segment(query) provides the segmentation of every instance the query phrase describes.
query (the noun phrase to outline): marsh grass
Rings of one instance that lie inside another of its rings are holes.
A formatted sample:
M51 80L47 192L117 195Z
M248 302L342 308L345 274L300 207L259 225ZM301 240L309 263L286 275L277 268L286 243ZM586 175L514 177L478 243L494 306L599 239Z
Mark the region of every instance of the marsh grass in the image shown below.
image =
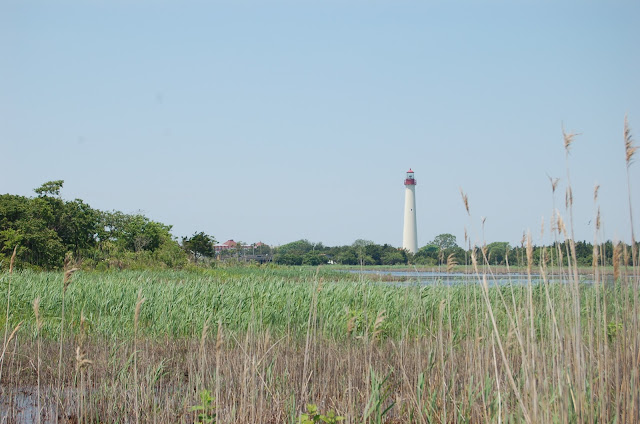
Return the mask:
M193 419L188 407L198 404L197 394L203 386L214 389L218 422L287 422L302 411L304 398L347 418L347 422L361 422L374 397L386 392L385 422L437 422L498 420L575 421L579 415L629 422L633 399L628 390L637 384L632 373L637 334L625 323L632 317L633 293L629 271L622 270L617 284L580 285L581 341L585 346L584 394L578 392L574 367L572 287L548 278L543 267L544 285L497 286L490 274L479 274L480 283L452 286L400 287L370 282L324 282L320 291L315 276L306 282L244 277L238 281L182 275L182 283L156 283L170 277L170 273L147 274L128 272L110 275L78 274L67 292L68 313L64 331L62 382L57 379L56 328L62 299L45 295L57 285L50 274L15 273L14 309L16 318L24 318L21 341L17 346L11 371L3 381L3 387L29 387L41 378L43 398L51 394L51 386L75 387L75 392L67 392L61 406L68 418L82 405L83 421L138 420L142 422L188 422ZM83 337L83 350L93 363L81 368L73 367L79 356L74 348ZM40 322L22 309L40 293ZM41 373L33 368L39 343L42 352ZM578 411L578 395L589 401ZM217 331L209 331L210 321L218 322ZM383 389L375 386L386 377ZM144 308L138 293L144 293Z
M203 272L166 271L78 272L71 285L71 265L66 266L61 290L59 274L15 271L8 277L4 326L1 419L11 422L65 422L194 422L201 393L212 393L207 414L222 423L296 423L309 402L322 411L334 411L348 423L585 422L639 423L640 351L638 292L640 271L636 253L614 245L613 282L605 278L597 189L593 190L595 223L592 282L584 283L577 267L570 217L573 197L569 179L568 151L576 137L565 133L564 141L567 154L567 184L565 199L568 221L554 208L558 180L552 179L553 210L547 231L554 241L570 241L543 250L539 265L534 264L531 234L523 236L527 279L525 284L500 283L495 269L489 263L483 241L470 251L469 277L459 284L397 285L371 280L365 274L336 273L324 268L224 268ZM460 190L469 219L469 233L475 233L470 198ZM625 150L628 165L634 153L629 132L625 123ZM453 271L457 265L449 256L446 270Z
M11 282L13 275L13 269L15 261L17 250L17 246L14 246L13 252L10 261L7 283L6 302L6 311L4 331L4 336L3 341L2 350L0 354L0 381L2 378L2 374L4 362L4 358L10 339L8 336L10 312L11 286ZM13 333L15 333L15 329Z

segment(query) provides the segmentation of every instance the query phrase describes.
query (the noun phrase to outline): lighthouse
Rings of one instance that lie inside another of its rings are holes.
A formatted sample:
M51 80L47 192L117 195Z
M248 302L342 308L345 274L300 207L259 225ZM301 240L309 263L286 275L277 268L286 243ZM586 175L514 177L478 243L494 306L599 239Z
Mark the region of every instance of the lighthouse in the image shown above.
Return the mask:
M414 254L418 251L417 242L417 225L416 214L415 187L417 183L414 177L414 172L411 168L406 174L406 176L404 183L405 187L405 199L404 220L403 241L402 248Z

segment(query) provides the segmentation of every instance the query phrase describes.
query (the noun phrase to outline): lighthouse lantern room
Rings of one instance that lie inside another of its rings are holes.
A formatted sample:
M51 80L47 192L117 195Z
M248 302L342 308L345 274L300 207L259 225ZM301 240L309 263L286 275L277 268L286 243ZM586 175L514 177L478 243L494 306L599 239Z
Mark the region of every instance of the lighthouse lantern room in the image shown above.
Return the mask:
M413 169L409 169L406 174L405 185L416 185L417 183L417 182L414 177L414 171L411 170Z

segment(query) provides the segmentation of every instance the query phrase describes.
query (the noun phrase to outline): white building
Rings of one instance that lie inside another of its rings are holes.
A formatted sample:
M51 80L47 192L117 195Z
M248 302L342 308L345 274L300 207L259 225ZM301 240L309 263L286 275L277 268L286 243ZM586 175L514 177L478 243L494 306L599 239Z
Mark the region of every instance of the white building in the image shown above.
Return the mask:
M408 251L415 254L418 250L417 237L416 203L415 198L415 187L417 183L414 177L414 173L411 168L406 174L406 178L404 183L405 187L405 200L404 219L403 242L402 247Z

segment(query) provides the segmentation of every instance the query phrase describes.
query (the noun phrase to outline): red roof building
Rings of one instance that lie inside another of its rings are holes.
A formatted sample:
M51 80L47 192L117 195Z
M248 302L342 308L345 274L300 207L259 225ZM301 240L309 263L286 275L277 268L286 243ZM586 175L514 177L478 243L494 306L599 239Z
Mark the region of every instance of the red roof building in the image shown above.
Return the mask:
M221 244L217 245L214 246L215 251L219 251L231 249L235 249L238 243L231 239Z

